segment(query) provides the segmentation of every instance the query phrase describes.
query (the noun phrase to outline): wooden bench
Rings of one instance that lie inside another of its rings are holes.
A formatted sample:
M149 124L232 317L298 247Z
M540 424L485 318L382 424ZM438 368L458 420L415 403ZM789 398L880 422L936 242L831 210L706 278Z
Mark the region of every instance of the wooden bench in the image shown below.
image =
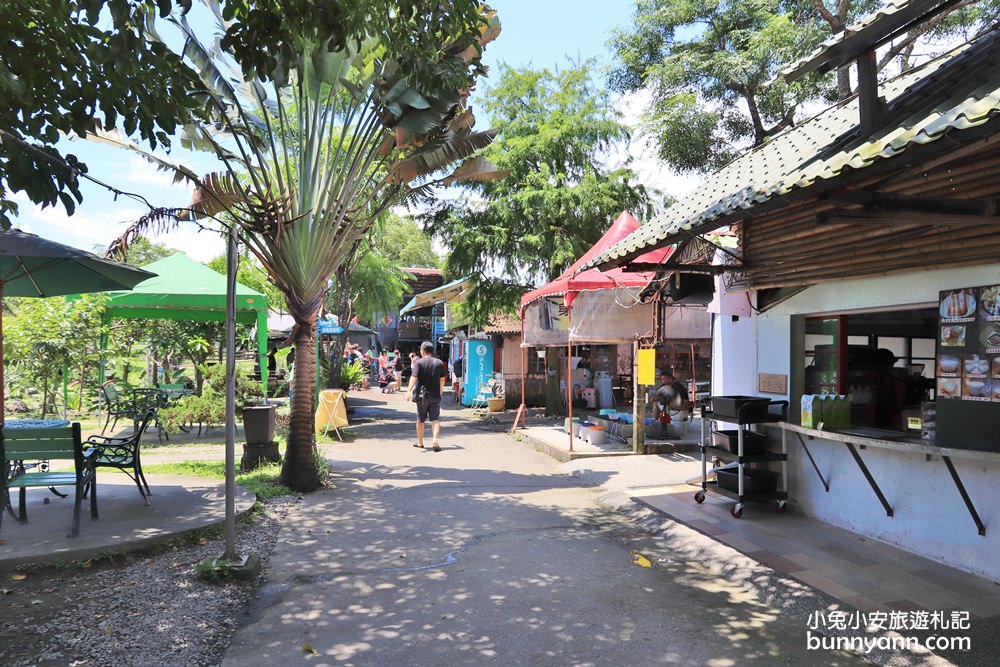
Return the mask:
M10 489L19 489L19 521L27 521L26 506L26 488L38 487L75 486L74 511L70 537L78 537L81 505L89 485L91 495L90 500L91 518L98 518L96 491L96 475L94 463L98 450L89 446L85 449L82 442L79 422L66 427L9 429L0 430L0 462L2 478L0 497L10 511ZM25 462L39 460L73 460L74 471L54 472L26 465ZM0 508L0 528L2 528L3 510Z

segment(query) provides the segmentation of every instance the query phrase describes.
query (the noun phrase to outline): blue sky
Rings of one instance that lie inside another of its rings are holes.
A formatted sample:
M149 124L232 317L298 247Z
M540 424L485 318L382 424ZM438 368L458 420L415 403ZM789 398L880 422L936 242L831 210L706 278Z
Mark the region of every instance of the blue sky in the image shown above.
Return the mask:
M605 45L611 28L629 25L634 4L626 0L494 0L491 4L499 13L503 29L499 38L487 47L484 59L490 67L503 63L515 66L554 67L568 64L567 56L575 61L595 57L604 65L610 64L612 56ZM68 217L61 207L42 209L32 204L22 195L15 196L21 209L17 225L42 236L88 250L103 248L129 224L146 211L143 205L126 197L115 199L110 193L86 182L82 188L84 200L73 216ZM93 176L126 191L139 192L157 206L184 206L190 201L190 191L184 186L171 184L171 176L156 170L138 156L110 147L80 141L72 144L64 141L65 151L76 155L87 164ZM155 240L187 252L198 260L206 261L225 251L222 241L209 233L195 231L192 226L183 226ZM208 156L190 153L177 147L170 158L187 163L201 173L213 169L213 162Z

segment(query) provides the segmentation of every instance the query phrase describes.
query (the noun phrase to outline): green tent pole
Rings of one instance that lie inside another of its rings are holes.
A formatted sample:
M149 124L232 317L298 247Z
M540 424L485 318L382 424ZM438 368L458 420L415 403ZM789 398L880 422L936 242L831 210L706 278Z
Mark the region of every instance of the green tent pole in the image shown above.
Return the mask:
M107 308L105 308L102 315L102 327L99 339L99 378L98 409L98 426L101 422L103 393L99 390L104 384L106 375L105 362L106 351L109 343L109 337L111 316Z
M266 306L263 310L258 311L257 320L257 339L259 364L263 394L266 403L267 404L269 372L267 365L268 357L268 350L267 311Z
M314 398L314 413L317 408L318 409L320 393L322 389L322 384L320 360L321 337L319 333L319 328L317 324L316 328L315 363L316 372L315 375L315 384L316 386Z
M62 368L62 378L63 400L63 419L67 419L68 407L67 403L68 399L68 363L64 360Z

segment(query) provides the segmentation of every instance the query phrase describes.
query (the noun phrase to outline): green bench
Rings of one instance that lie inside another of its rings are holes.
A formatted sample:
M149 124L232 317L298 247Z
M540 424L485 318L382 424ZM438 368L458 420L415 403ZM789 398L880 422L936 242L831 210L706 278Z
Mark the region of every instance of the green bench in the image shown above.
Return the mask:
M69 426L52 428L24 428L0 430L0 471L2 478L0 489L0 499L11 513L10 494L11 489L19 489L19 521L27 521L26 506L26 489L34 487L51 488L62 486L75 486L74 513L70 537L78 537L81 505L89 485L91 518L98 518L96 491L96 475L94 463L98 450L89 446L85 449L81 439L80 425L76 423ZM54 472L24 462L41 461L72 460L74 464L74 471ZM3 508L0 508L0 528L2 528Z

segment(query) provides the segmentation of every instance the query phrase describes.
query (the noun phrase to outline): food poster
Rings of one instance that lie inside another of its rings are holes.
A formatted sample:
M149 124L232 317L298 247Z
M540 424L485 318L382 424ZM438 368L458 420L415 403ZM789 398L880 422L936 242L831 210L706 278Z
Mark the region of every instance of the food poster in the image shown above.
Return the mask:
M1000 401L1000 284L975 288L966 288L941 292L939 300L940 322L936 366L937 398L959 398L970 401Z

